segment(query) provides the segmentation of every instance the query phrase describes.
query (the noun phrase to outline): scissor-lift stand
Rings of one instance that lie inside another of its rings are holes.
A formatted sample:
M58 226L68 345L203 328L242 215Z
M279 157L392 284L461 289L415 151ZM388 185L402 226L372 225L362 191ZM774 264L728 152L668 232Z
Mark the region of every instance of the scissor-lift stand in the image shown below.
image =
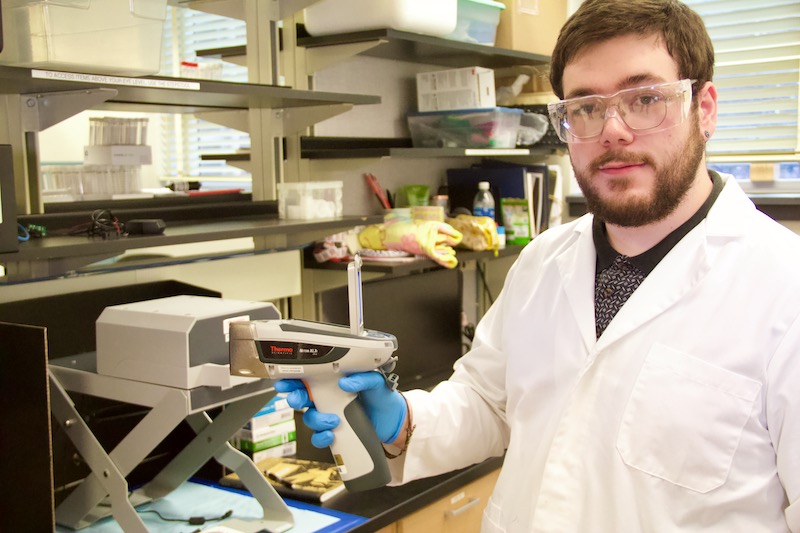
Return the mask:
M248 457L231 446L228 441L275 394L270 380L259 380L225 389L203 386L189 390L98 374L96 370L96 354L92 352L49 361L49 375L52 413L90 468L92 473L56 508L56 523L74 529L82 529L111 514L126 533L149 533L134 507L166 496L187 480L212 457L238 475L246 489L253 495L263 508L263 519L250 521L232 520L240 531L255 531L285 532L294 526L294 518L287 505ZM67 391L148 407L150 411L123 439L110 453L106 452L76 409ZM185 419L197 435L149 483L130 493L126 476ZM225 409L212 420L206 411L223 405Z

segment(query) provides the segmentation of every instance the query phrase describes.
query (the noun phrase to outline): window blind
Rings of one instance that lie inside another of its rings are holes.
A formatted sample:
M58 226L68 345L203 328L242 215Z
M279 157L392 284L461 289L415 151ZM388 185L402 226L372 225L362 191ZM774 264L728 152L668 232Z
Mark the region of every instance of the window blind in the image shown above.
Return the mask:
M163 172L166 180L184 180L199 181L204 189L238 187L251 191L251 180L249 174L220 160L202 160L201 155L232 154L251 147L248 134L206 121L192 115L177 114L168 116L163 122L161 142L164 147ZM205 59L196 57L196 51L246 44L246 30L244 21L177 7L170 7L164 27L163 38L161 75L179 76L181 72L181 61L201 62ZM247 82L247 68L224 62L221 78L226 81Z
M716 60L714 81L718 91L718 127L707 148L710 160L726 161L797 161L800 150L800 128L798 124L800 93L800 2L792 0L684 0L703 18L715 47Z

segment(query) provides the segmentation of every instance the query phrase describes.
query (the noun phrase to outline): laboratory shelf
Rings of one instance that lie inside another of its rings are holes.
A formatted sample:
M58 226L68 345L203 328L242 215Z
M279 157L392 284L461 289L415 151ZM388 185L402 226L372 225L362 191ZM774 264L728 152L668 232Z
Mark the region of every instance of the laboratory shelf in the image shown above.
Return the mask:
M246 45L238 45L234 46L222 47L215 48L195 50L195 55L199 57L213 57L225 60L227 58L234 58L246 56Z
M354 53L359 55L421 63L436 64L451 67L481 66L488 68L500 68L524 65L543 65L549 62L548 56L457 41L390 29L381 29L315 37L309 36L303 25L296 25L298 47L305 47L311 55L318 49L372 42L376 45ZM307 159L339 159L388 157L397 158L480 157L548 155L557 152L555 147L539 146L511 149L415 148L407 138L396 139L312 137L302 137L300 158ZM226 59L240 58L246 54L246 47L242 45L195 51L198 56ZM217 154L202 156L208 160L224 160L234 164L248 161L247 154Z
M433 64L456 68L477 66L489 68L502 68L523 65L527 66L548 64L550 60L549 56L458 41L389 29L381 29L312 37L307 35L304 27L298 26L298 46L311 48L369 42L374 41L382 41L379 45L363 52L360 55L425 64Z
M470 157L515 156L526 156L531 154L531 150L527 148L426 148L401 148L392 150L391 157L420 158L443 157L459 157L463 156Z
M201 154L200 159L208 161L225 161L233 163L234 162L250 162L250 152L238 152L236 153L210 154Z
M38 265L43 268L28 269L20 268L20 277L11 276L8 282L35 281L25 271L45 272L44 277L57 277L73 271L77 273L88 272L105 268L91 264L118 256L130 250L246 238L267 238L267 248L252 253L266 253L297 248L327 235L347 230L355 226L381 222L382 215L355 215L329 219L305 220L287 220L278 218L276 202L233 202L227 207L238 212L238 216L221 218L209 217L209 212L219 212L210 207L206 208L206 220L168 221L162 235L134 235L116 238L91 237L84 233L75 235L53 234L49 230L46 237L19 243L19 251L0 254L0 265ZM174 260L161 255L137 264L142 267L149 263L164 264ZM133 210L131 216L125 216L126 211L114 209L114 213L122 222L135 218L143 218ZM48 221L46 215L32 215L21 223ZM201 260L218 259L223 257L202 256L187 260ZM152 208L150 218L158 217L162 213ZM176 258L173 262L187 262L186 258Z
M367 138L345 137L301 137L301 159L340 159L388 157L397 158L480 157L546 155L556 153L559 147L546 145L521 148L498 149L486 148L414 148L410 138ZM207 154L200 156L205 160L224 160L232 163L250 161L250 155L246 152L224 154Z
M130 105L158 106L160 112L193 112L210 109L286 108L342 104L364 105L380 103L380 96L346 94L300 90L279 86L246 83L152 76L133 78L73 73L56 73L49 77L37 77L42 72L55 72L27 68L0 66L0 94L34 95L94 89L116 89L116 94L108 99L106 104L118 109Z
M301 152L301 158L308 159L332 159L366 157L382 157L391 156L394 150L412 147L411 138L372 138L350 137L310 136L300 138Z
M302 25L298 25L298 47L315 48L380 41L378 46L358 53L362 55L387 59L455 67L479 66L489 68L502 68L523 65L543 65L549 63L550 57L543 55L458 41L389 29L381 29L314 37L309 36ZM217 57L221 59L241 57L246 55L246 45L197 50L196 55L200 57Z
M413 150L410 138L365 138L343 137L300 137L301 159L340 159L389 157L394 155L397 150ZM245 162L250 161L250 154L246 152L222 154L201 154L201 160L222 160L230 163Z
M394 276L399 276L423 272L428 270L445 268L430 259L418 259L412 261L400 260L401 261L379 260L375 261L367 259L363 260L362 271L367 272L379 273ZM496 252L492 250L482 251L475 251L463 249L456 249L456 256L460 264L471 261L483 261L518 255L525 246L519 245L508 245ZM322 263L317 262L313 257L311 247L306 247L304 261L304 268L315 270L347 271L347 263L330 261Z
M13 261L50 259L87 256L98 254L116 255L132 249L220 240L273 235L282 235L309 231L318 232L322 236L329 232L339 231L367 223L380 221L382 217L352 216L333 219L308 221L286 220L266 216L250 219L206 222L168 225L162 235L139 235L122 238L93 238L83 235L46 237L41 239L33 239L20 244L18 252L0 254L0 262Z

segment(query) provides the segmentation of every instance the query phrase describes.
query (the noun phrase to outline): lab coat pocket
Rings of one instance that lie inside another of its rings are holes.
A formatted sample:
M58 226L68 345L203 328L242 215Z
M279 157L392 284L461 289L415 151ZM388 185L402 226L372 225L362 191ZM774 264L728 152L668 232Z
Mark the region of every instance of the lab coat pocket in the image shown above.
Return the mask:
M617 438L617 449L626 465L696 492L704 493L719 487L726 479L745 424L761 389L759 382L663 345L655 345L647 356L628 401Z

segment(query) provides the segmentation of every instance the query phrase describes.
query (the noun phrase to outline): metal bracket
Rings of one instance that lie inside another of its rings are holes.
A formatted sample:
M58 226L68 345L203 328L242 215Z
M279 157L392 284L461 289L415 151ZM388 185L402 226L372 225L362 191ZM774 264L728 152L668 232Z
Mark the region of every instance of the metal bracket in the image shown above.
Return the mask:
M252 165L250 161L238 161L232 160L234 161L228 160L230 161L226 161L226 165L245 171L245 172L252 173Z
M245 20L245 9L244 5L246 0L168 0L168 4L180 7L185 7L194 10L241 20Z
M306 64L307 74L310 75L329 66L334 65L358 55L368 50L390 42L384 39L375 39L377 40L318 47L306 48Z
M245 133L249 132L249 114L248 110L233 110L231 111L206 111L194 113L197 118L240 131Z
M247 54L233 55L227 55L221 58L223 61L245 67L247 67Z
M107 101L118 94L117 89L100 88L94 89L60 92L54 93L26 94L20 95L22 122L23 131L34 132L40 132L58 123L98 104Z
M273 110L276 114L276 118L282 118L284 136L300 133L309 127L317 123L345 112L349 111L353 108L353 104L333 104L335 105L312 106Z
M272 0L279 5L277 13L280 21L318 2L320 0Z

